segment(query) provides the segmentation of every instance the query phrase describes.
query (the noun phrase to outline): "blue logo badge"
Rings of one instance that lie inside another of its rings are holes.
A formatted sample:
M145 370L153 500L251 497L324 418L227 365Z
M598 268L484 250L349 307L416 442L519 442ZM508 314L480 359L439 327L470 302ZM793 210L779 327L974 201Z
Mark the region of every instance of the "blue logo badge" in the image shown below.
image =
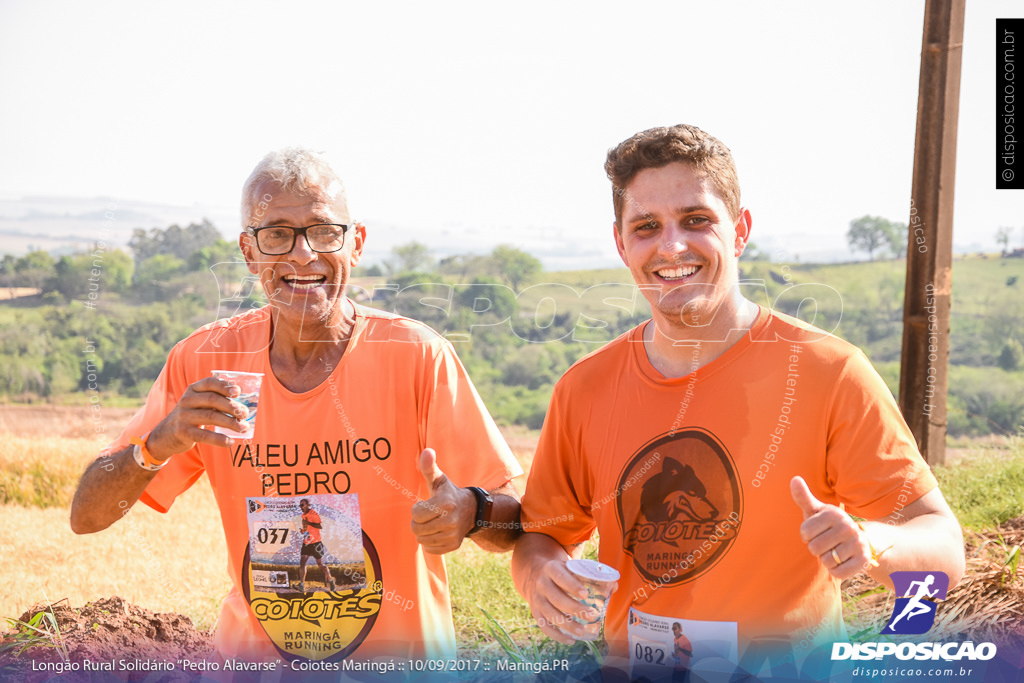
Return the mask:
M902 571L890 573L896 598L891 619L881 633L886 634L924 634L933 626L938 602L946 599L949 586L949 577L942 572L934 571Z

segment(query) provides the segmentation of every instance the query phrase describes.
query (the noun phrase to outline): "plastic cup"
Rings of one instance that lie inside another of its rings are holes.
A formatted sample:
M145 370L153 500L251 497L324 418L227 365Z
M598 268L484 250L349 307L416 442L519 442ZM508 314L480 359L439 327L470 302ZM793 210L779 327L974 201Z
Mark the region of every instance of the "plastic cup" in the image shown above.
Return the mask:
M263 373L217 370L213 370L212 375L216 378L237 385L240 390L240 395L232 400L242 404L248 409L248 416L242 421L246 428L244 432L240 432L214 425L214 431L234 438L249 439L253 436Z
M567 561L566 566L585 586L588 593L587 597L581 600L586 606L590 607L598 612L598 616L592 621L585 620L581 617L571 616L573 620L587 627L586 633L580 640L592 641L597 640L600 636L609 599L620 577L619 572L610 566L597 561L585 559L572 559Z

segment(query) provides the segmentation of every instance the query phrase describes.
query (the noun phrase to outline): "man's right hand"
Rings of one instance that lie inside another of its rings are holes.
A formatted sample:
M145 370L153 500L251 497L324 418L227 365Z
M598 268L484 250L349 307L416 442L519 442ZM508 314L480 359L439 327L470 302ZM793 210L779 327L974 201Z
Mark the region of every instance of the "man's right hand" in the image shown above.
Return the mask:
M248 409L243 405L230 399L241 394L238 387L226 381L212 377L208 377L194 383L188 387L174 408L150 433L146 446L154 460L163 461L176 454L187 451L198 443L219 447L228 447L234 444L233 438L214 432L212 428L218 426L235 431L244 431L247 427L241 422L248 416Z
M560 544L549 536L539 533L526 533L518 540L513 559L513 577L520 593L526 600L542 632L557 642L570 645L588 635L585 626L574 620L572 615L587 621L593 621L599 614L581 601L588 596L586 587L568 569L565 562L571 557Z
M146 442L147 449L154 460L165 461L173 455L187 451L198 443L221 447L231 446L235 441L225 435L215 433L212 428L218 426L241 432L245 428L240 421L248 412L244 406L230 399L240 393L239 388L223 380L207 377L190 385L172 411L151 430ZM70 524L75 533L92 533L106 528L125 515L138 500L155 473L139 467L133 457L134 446L129 446L116 453L101 456L88 466L80 481L71 505Z

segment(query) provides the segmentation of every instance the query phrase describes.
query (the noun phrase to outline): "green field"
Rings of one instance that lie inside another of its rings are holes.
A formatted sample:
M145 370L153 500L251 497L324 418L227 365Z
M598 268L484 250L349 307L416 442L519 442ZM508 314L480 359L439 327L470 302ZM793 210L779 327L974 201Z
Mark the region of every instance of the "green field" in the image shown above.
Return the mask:
M408 273L389 284L382 277L354 279L353 290L366 304L423 320L451 340L498 423L540 428L554 383L574 361L649 317L648 303L632 284L627 268L539 273L522 283L518 294L498 279L474 276L469 282L436 273ZM107 405L138 404L159 371L171 345L200 325L239 305L214 298L217 289L197 281L213 275L198 271L165 290L157 300L140 300L127 292L105 292L95 310L86 309L79 300L65 304L56 293L0 302L0 400L15 402L38 401L81 406L94 386ZM1024 259L972 258L954 262L949 389L949 431L951 435L1015 434L1024 420L1024 304ZM836 264L740 262L744 295L829 330L863 349L895 394L898 386L905 260ZM259 290L250 293L249 305L260 304ZM87 339L96 346L90 355Z

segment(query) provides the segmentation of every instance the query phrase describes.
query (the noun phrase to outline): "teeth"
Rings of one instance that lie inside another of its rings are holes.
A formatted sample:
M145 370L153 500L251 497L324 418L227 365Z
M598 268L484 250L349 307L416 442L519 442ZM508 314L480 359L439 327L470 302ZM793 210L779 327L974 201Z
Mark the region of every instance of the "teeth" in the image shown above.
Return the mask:
M696 273L699 268L698 266L690 266L690 267L670 269L663 269L655 272L661 277L667 279L676 279L686 277Z
M294 289L312 289L319 286L326 279L322 276L310 275L312 276L296 276L289 276L284 278Z

